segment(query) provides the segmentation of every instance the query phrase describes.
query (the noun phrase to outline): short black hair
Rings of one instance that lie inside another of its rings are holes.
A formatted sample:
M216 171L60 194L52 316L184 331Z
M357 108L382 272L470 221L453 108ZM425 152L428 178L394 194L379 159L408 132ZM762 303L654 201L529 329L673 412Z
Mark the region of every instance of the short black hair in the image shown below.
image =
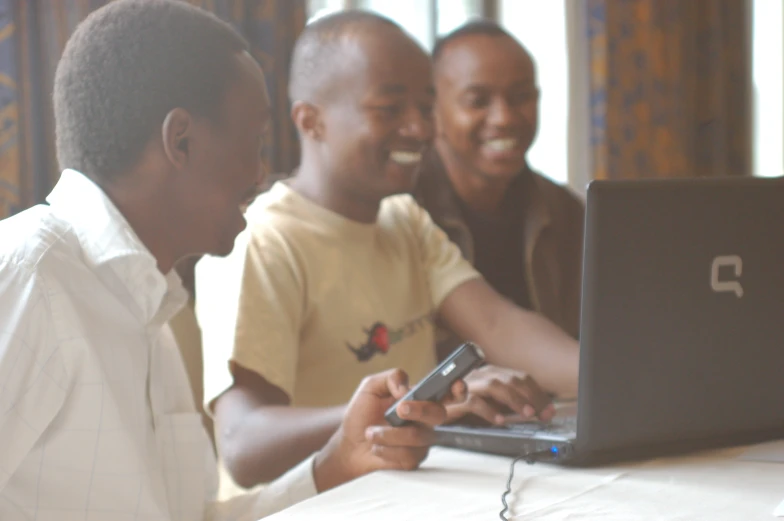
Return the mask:
M524 46L510 33L499 24L493 20L482 18L476 18L469 21L445 35L438 37L435 43L431 54L433 65L437 64L445 49L449 44L468 36L481 35L500 37L506 37L517 43L525 50Z
M56 70L53 94L57 156L61 168L73 168L90 177L110 180L137 164L142 152L169 112L175 108L183 108L196 115L215 118L235 72L231 56L248 49L247 42L229 25L210 13L180 0L115 0L90 14L79 26L68 41Z
M340 65L341 57L345 55L340 47L351 36L380 28L390 28L405 33L398 24L386 17L367 11L356 9L349 9L320 17L307 25L297 40L293 52L290 71L289 94L290 101L313 101L313 97L329 86L329 77Z

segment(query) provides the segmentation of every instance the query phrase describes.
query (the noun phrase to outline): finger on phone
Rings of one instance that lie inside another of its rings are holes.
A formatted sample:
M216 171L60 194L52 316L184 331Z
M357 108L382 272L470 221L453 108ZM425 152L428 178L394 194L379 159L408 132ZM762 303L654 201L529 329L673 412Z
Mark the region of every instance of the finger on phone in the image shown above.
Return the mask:
M408 375L403 370L397 369L390 372L387 377L387 386L390 393L395 399L400 399L409 391L408 382Z
M364 378L360 384L355 394L369 394L379 398L388 398L390 395L397 399L405 395L408 390L408 376L402 369L391 369Z
M396 408L397 414L401 419L415 422L430 426L442 425L446 420L446 411L443 405L439 403L424 401L403 401Z

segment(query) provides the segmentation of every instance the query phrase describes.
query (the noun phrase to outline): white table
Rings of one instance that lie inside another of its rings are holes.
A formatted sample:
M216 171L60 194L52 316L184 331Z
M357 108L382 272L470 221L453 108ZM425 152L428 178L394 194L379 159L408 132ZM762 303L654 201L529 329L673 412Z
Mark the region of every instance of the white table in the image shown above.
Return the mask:
M727 521L777 521L772 512L784 498L784 464L738 460L743 449L729 449L682 457L593 469L570 469L544 464L516 463L508 519L527 520L679 521L694 520ZM327 492L268 518L272 521L308 519L331 520L359 519L376 521L431 520L498 520L507 479L511 459L434 447L420 470L413 472L377 472Z

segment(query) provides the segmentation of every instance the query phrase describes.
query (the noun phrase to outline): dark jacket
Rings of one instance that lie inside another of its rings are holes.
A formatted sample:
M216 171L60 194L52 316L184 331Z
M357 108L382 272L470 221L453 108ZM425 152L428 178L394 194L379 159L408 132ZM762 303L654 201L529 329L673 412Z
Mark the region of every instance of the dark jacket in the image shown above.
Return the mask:
M567 188L557 184L537 173L531 172L533 182L527 183L531 191L527 196L523 226L524 234L524 263L521 267L525 275L531 304L534 310L545 316L574 337L578 338L580 303L584 215L584 203ZM456 194L437 155L433 154L426 161L414 194L419 204L428 210L435 223L440 226L459 247L466 259L474 263L473 238L462 217Z

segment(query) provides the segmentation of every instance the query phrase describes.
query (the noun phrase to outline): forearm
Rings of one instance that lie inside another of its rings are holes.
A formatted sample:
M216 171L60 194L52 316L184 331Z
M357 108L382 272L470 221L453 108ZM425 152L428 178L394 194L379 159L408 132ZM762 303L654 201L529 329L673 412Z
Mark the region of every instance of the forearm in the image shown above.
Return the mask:
M508 300L502 297L483 280L473 280L462 284L450 293L441 305L440 314L450 328L462 338L474 341L482 348L488 361L492 364L521 371L531 376L544 390L564 398L577 396L579 346L573 338L539 314L521 309Z
M326 408L304 408L281 405L270 405L257 408L250 412L233 429L218 433L221 440L221 453L229 471L236 482L245 487L271 481L277 478L316 451L322 448L339 426L343 416L345 406Z
M547 319L536 313L524 311L510 304L501 308L487 328L482 328L479 335L474 339L483 349L488 361L495 365L520 370L530 375L543 389L564 398L576 397L577 393L579 366L579 346L575 340Z

